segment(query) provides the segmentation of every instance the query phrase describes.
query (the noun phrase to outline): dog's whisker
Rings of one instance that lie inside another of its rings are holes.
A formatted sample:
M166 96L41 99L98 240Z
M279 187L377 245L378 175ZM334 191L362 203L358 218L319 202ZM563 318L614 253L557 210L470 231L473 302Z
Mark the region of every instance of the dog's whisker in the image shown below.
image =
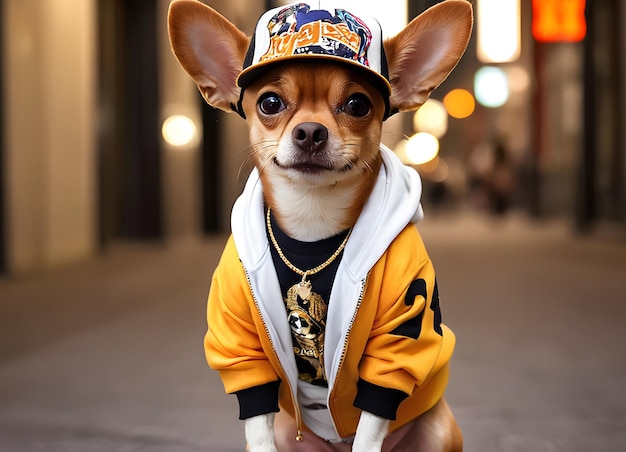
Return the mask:
M257 155L264 151L268 149L275 148L278 146L278 141L274 140L265 140L267 141L262 141L251 145L252 153L253 155Z
M245 149L241 151L242 156L241 163L239 166L237 173L236 180L240 180L240 178L245 167L249 165L251 161L254 154L253 147L249 144ZM254 164L254 162L251 163Z
M274 147L278 144L276 140L267 140L256 143L251 144L246 147L246 155L243 160L238 170L237 177L237 181L247 164L252 160L254 160L253 163L257 165L260 173L270 162L260 162L258 156L266 149ZM269 157L265 160L270 160L271 162L271 157Z
M268 166L270 166L273 160L273 156L269 156L259 163L257 167L260 174L262 174Z
M249 154L247 154L242 161L238 169L236 177L236 180L239 181L241 176L244 169L249 163L251 159L251 155Z
M356 152L353 158L347 156L342 158L342 163L345 162L344 167L349 166L354 166L357 161L363 164L368 172L375 173L371 163ZM366 145L377 144L370 141L369 142L357 141L348 141L343 144L347 148L353 148L360 149L364 144Z
M366 161L364 159L360 159L365 166L368 170L370 173L374 173L374 171L370 164Z

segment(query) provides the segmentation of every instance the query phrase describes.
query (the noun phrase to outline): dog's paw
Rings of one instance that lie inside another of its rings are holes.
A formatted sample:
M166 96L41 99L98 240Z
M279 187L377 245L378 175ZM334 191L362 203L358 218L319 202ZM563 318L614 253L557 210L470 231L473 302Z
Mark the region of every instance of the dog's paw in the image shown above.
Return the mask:
M269 413L267 414L259 415L245 420L245 436L247 444L246 450L252 452L278 452L275 444L273 426L275 413Z
M356 452L380 452L382 447L383 442L388 432L389 420L383 418L367 412L363 411L360 418L353 445L352 450Z

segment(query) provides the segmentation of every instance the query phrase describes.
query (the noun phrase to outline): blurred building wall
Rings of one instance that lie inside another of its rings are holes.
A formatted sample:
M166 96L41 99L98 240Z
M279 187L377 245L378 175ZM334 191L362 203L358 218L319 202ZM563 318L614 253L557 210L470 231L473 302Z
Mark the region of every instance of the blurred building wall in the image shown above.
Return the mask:
M5 134L4 150L6 183L5 187L8 267L15 272L34 270L76 260L94 253L95 248L94 113L94 57L95 53L94 0L4 0L2 17L4 30Z
M159 0L157 21L164 26L159 27L159 86L161 101L161 109L160 118L162 122L172 115L183 115L189 117L196 125L198 136L187 146L175 147L164 142L162 146L162 173L164 217L164 226L165 236L171 239L184 239L200 235L201 192L200 187L200 152L199 143L202 138L200 103L198 91L178 62L171 51L166 26L169 0Z
M623 25L626 14L626 4L620 0L598 0L588 3L586 12L588 29L584 45L584 118L582 126L584 130L584 149L580 157L580 171L576 173L579 193L575 222L577 228L582 231L605 231L626 237L626 144L624 133L624 128L626 117L626 64L624 57L626 42L626 32Z
M570 216L575 209L577 180L575 176L583 147L584 138L583 121L583 45L579 43L566 43L544 44L536 43L535 48L535 58L534 65L537 88L535 95L536 140L533 150L536 168L542 179L533 181L537 186L530 188L537 191L537 197L532 208L537 216Z
M620 102L622 106L622 120L626 122L626 29L623 25L620 29L622 45L620 47L621 54L619 56L619 61L621 65L621 69L622 77L620 82L621 84L621 97ZM626 128L623 124L620 128L621 134L622 158L620 171L623 176L622 179L621 189L622 197L621 203L622 219L626 225ZM622 6L621 10L621 14L618 20L622 24L626 24L626 6Z
M167 34L167 0L154 0L157 10L157 38L153 43L158 55L159 112L160 122L172 114L185 114L195 122L200 132L198 139L183 148L174 148L157 136L148 143L126 143L129 132L137 139L136 122L120 128L111 127L111 121L125 121L125 112L109 108L125 96L133 84L117 82L126 74L122 66L125 55L111 59L118 69L107 75L112 81L102 93L102 72L98 66L103 51L97 15L106 0L2 0L3 50L4 137L3 152L5 186L0 192L6 205L2 218L5 226L6 271L13 274L40 270L95 256L111 241L130 238L116 226L131 202L118 200L116 205L102 207L102 188L114 186L113 198L136 197L136 193L126 194L133 177L128 171L139 170L136 160L119 165L127 146L157 145L160 161L160 201L162 237L145 237L170 240L200 236L201 198L200 144L202 140L201 97L193 83L172 55ZM221 231L229 230L230 208L243 187L250 167L245 165L249 145L245 122L236 114L216 113L216 126L208 131L219 136L220 147L204 151L219 154L219 188L215 196L220 198L220 212L215 213ZM250 0L222 1L209 3L243 30L250 33L266 4ZM107 25L119 33L129 33L121 42L104 44L123 47L125 51L138 47L125 39L146 39L136 36L138 29L128 31L126 3L116 1L108 20L119 21ZM98 157L101 134L109 134L105 141L107 147L118 147L111 166ZM102 100L115 99L103 109Z

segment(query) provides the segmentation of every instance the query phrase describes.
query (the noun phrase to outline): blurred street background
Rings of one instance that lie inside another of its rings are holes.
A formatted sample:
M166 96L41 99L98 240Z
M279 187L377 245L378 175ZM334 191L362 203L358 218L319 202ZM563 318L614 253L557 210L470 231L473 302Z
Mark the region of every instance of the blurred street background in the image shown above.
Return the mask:
M249 173L247 130L240 117L208 108L170 51L166 23L168 0L0 0L0 452L37 451L236 451L245 448L235 398L224 395L220 380L205 364L202 347L205 304L211 276L228 234L230 210ZM382 141L422 175L425 219L420 228L438 271L444 320L457 334L458 342L448 396L465 434L467 451L567 451L620 452L626 450L626 324L626 3L616 0L473 0L476 22L467 52L453 73L416 114L397 114L385 122ZM385 35L392 35L437 0L344 1L368 10L381 21ZM274 0L204 0L249 34L263 10L284 3Z

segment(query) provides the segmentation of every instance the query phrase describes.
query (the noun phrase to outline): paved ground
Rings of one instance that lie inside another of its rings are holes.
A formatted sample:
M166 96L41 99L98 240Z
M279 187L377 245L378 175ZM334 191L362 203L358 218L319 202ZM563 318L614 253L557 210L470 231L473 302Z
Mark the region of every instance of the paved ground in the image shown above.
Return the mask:
M218 377L205 366L201 342L204 331L204 304L210 276L225 238L219 237L201 242L163 246L117 246L102 258L77 267L26 278L0 281L0 452L143 452L242 451L244 447L235 398L224 395ZM535 224L519 218L496 223L471 216L430 218L421 227L437 269L444 319L457 333L458 345L448 397L466 436L466 452L516 451L620 452L626 450L626 243L573 236L566 228L553 224Z

